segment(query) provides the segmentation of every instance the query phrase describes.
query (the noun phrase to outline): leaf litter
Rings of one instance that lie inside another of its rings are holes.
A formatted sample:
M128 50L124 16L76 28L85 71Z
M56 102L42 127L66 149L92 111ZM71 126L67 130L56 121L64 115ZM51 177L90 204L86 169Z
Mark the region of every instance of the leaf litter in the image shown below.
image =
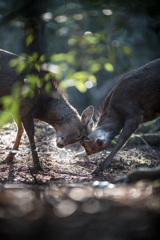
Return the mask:
M88 157L77 157L76 154L84 150L83 149L78 142L62 149L59 149L56 145L56 135L54 129L46 123L35 120L35 134L36 150L38 153L39 159L42 166L45 171L37 174L32 174L31 169L33 165L29 141L26 133L23 134L19 148L15 156L13 164L4 163L5 158L12 149L16 136L16 127L14 123L10 123L0 130L0 183L10 182L31 184L38 183L45 183L52 181L60 180L63 182L70 183L75 182L77 183L92 182L97 179L101 181L105 180L112 182L115 178L126 175L132 170L144 167L150 168L155 167L160 165L160 161L153 155L151 151L146 145L136 146L125 146L118 152L112 161L108 169L104 171L103 175L96 177L92 176L91 173L108 155L112 149L108 149L100 153L94 154ZM160 155L160 148L157 147L152 149L157 157Z

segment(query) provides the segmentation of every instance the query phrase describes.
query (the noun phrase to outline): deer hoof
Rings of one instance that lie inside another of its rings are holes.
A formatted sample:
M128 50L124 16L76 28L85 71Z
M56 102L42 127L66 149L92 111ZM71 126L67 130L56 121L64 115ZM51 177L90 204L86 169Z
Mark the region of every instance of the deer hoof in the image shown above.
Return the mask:
M98 174L103 173L103 170L101 166L100 166L96 168L91 174L97 176L95 175L100 175Z
M91 175L92 175L96 176L100 174L100 170L98 168L92 172Z
M10 154L8 154L4 161L4 162L9 164L13 163L13 158L15 157Z
M31 170L32 173L37 173L39 171L44 171L42 167L39 165L35 165Z

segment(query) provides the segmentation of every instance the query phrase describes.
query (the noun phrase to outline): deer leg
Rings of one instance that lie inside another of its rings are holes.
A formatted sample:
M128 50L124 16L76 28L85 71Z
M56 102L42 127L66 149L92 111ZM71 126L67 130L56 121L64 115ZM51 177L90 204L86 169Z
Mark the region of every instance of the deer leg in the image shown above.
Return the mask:
M16 154L20 143L21 137L23 133L24 129L23 131L23 127L21 123L22 122L17 122L18 131L17 134L15 142L13 147L9 154L7 156L5 160L5 161L9 162L13 162L13 159L15 155Z
M132 134L138 127L141 122L141 118L139 116L136 121L134 118L134 122L131 118L127 120L126 120L122 131L120 135L116 145L113 149L112 151L102 164L101 164L91 173L94 175L100 174L99 173L104 171L104 170L110 163L112 159L119 150L122 147Z
M43 171L43 170L39 162L38 154L37 154L34 138L34 122L33 117L31 112L26 116L21 118L21 120L23 124L23 126L26 132L29 139L31 149L32 153L33 160L34 166L34 170L37 171Z

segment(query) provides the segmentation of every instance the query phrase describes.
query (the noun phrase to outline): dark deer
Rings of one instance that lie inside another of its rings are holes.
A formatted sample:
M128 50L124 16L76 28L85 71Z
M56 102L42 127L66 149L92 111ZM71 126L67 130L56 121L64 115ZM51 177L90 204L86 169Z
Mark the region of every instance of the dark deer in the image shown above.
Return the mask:
M97 174L103 171L110 163L112 159L118 151L125 143L129 138L136 130L140 124L154 119L160 116L160 59L157 59L124 76L118 83L111 91L107 96L105 100L100 109L100 116L94 131L89 134L80 144L85 147L86 153L88 155L101 151L107 148L110 144L114 137L120 133L117 143L110 154L106 159L92 174Z
M79 141L86 136L88 131L90 131L92 124L93 107L91 106L85 109L80 117L78 113L75 108L71 106L57 87L57 83L55 79L50 80L51 85L51 89L49 93L46 93L43 88L37 89L33 98L26 98L21 101L20 105L19 118L17 122L18 131L15 143L12 150L18 150L18 149L23 131L24 128L28 136L31 148L34 165L34 171L43 170L40 165L38 155L36 149L34 138L34 118L44 121L54 127L56 132L57 140L57 146L61 148L68 145ZM10 95L13 87L16 82L19 82L23 87L25 76L24 70L21 74L16 74L15 69L9 67L9 62L13 59L17 58L17 55L1 50L0 51L0 98L7 95ZM12 162L16 151L11 151L5 160ZM42 81L47 71L41 70L40 73L36 73ZM0 106L0 110L3 110L3 105L1 102Z

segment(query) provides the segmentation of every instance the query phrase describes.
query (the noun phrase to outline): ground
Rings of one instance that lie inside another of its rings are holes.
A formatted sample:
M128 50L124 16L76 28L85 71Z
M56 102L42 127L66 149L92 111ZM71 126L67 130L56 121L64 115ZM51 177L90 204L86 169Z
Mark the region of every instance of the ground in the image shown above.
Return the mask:
M31 173L32 161L31 151L30 151L28 138L24 132L18 152L15 157L13 165L9 165L4 163L5 158L11 149L14 143L16 135L16 127L14 123L8 124L1 129L0 130L0 183L10 182L19 183L32 183L30 184L39 183L46 183L50 181L58 181L70 183L73 182L91 182L95 180L99 180L112 182L115 178L126 175L131 171L138 168L147 167L151 168L160 165L159 157L160 155L160 147L150 149L147 145L131 146L125 146L118 152L112 161L109 168L105 171L103 175L97 178L92 176L91 173L96 167L100 163L105 159L111 150L111 149L100 153L94 154L88 157L76 157L76 155L84 149L77 143L61 149L57 148L54 129L45 123L39 121L35 121L35 136L37 149L40 161L45 171L42 173L34 175Z
M77 143L63 149L57 149L55 141L55 134L54 129L42 122L35 121L36 139L37 150L41 164L45 171L34 175L31 170L32 164L32 159L27 136L23 135L19 150L15 156L14 163L10 165L3 162L8 153L12 148L16 134L16 128L14 124L9 124L0 129L0 239L14 239L19 240L23 239L68 240L102 240L106 239L117 240L159 239L160 207L160 182L156 181L152 182L142 181L129 185L113 184L113 180L118 177L126 175L133 170L142 167L152 168L159 165L160 148L149 148L146 144L142 146L126 146L120 150L114 158L109 168L100 177L93 177L91 173L99 163L103 161L108 154L109 150L86 157L76 157L76 155L84 149Z

